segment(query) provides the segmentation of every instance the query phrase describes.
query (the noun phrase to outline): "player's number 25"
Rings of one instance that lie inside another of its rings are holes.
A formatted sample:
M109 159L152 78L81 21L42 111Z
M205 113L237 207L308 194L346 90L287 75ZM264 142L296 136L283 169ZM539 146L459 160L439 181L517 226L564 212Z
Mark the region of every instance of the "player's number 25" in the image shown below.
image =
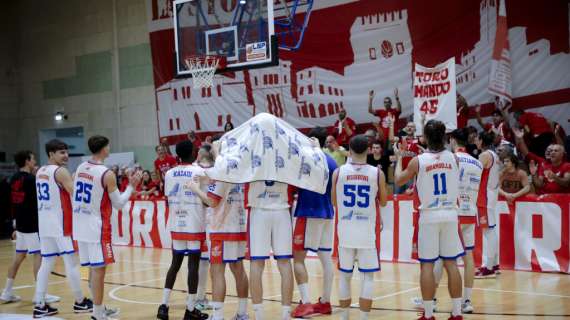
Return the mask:
M369 200L370 186L366 185L344 185L344 196L349 198L343 201L343 205L347 208L357 206L361 208L367 208L369 205Z
M81 181L76 182L75 201L79 202L83 202L87 204L91 203L91 192L93 185L91 184L85 183Z

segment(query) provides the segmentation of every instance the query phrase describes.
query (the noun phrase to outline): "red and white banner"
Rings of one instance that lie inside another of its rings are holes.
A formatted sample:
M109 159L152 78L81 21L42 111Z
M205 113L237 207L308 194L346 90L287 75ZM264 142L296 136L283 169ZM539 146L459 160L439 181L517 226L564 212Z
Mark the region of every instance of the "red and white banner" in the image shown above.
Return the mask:
M499 15L497 19L497 25L491 65L489 87L488 89L490 94L498 96L503 100L512 101L512 76L509 44L505 0L500 0Z
M414 122L418 133L423 132L423 123L433 119L439 120L444 123L446 127L446 132L450 132L457 129L456 85L455 74L455 58L450 58L447 61L432 68L429 68L416 64L414 72Z
M393 89L398 88L402 107L402 118L413 114L413 67L416 63L425 66L438 65L451 57L455 58L457 91L465 98L470 106L481 104L483 117L493 110L494 95L489 92L489 83L499 7L498 0L439 0L436 5L431 1L328 0L315 2L302 47L296 52L279 51L280 65L269 68L241 71L216 77L213 88L196 90L189 79L173 79L174 36L172 26L171 0L147 0L147 11L157 104L159 135L173 143L184 137L189 130L195 130L200 134L222 130L228 116L236 127L258 112L272 113L298 128L333 125L342 107L357 124L377 122L377 118L367 112L368 91L376 90L375 109L383 108L384 97L390 97L394 103ZM570 86L569 7L566 1L543 2L528 0L505 0L509 19L506 32L510 45L513 106L517 109L532 109L559 123L570 133ZM213 0L212 12L234 10L238 0Z
M539 197L525 197L512 204L500 200L497 207L500 242L500 260L501 268L541 272L555 272L570 273L570 195L548 195ZM166 227L168 212L164 199L155 201L130 201L122 211L114 211L112 218L113 244L161 248L171 248L171 239ZM413 199L408 196L398 196L381 209L383 228L381 235L381 259L386 261L401 262L412 262L413 210ZM481 263L482 233L479 229L476 234L475 258L477 263Z

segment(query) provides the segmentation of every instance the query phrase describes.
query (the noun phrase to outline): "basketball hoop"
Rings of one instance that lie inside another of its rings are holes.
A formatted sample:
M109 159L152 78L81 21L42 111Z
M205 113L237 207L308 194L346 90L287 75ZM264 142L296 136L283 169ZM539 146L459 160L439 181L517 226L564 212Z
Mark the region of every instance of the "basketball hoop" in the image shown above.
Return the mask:
M213 55L207 56L202 56L197 55L193 56L190 56L184 59L185 64L192 76L193 80L193 89L208 88L213 86L213 80L214 76L217 69L221 69L225 67L225 58L222 56L217 56Z

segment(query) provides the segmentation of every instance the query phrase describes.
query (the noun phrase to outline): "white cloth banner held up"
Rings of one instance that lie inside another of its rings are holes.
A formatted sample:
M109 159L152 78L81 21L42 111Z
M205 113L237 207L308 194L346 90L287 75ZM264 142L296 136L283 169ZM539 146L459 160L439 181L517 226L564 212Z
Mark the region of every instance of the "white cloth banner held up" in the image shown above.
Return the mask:
M416 126L418 135L422 135L424 117L426 122L432 119L442 121L446 127L446 133L455 130L457 126L456 91L455 62L455 58L453 57L444 62L432 68L429 68L416 64L414 74L414 86L413 90L414 96L414 122Z

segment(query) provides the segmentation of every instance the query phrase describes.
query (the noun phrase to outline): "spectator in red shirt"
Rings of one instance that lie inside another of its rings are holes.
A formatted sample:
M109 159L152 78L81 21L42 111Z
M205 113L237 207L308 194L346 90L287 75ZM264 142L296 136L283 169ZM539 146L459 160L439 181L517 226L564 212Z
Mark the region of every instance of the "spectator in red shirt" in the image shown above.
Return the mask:
M149 170L144 170L142 175L142 179L140 184L137 186L136 191L136 196L138 199L147 200L151 198L154 194L158 187L151 178L151 174Z
M513 113L515 118L527 137L528 146L530 151L538 155L542 155L545 153L546 149L554 140L554 135L551 123L539 113L527 112L520 110Z
M396 108L392 108L392 100L389 96L384 98L384 109L374 110L372 106L375 94L373 89L369 93L369 97L368 112L373 115L379 118L379 124L375 124L378 130L382 135L381 139L386 143L384 144L389 144L389 132L390 126L393 121L397 121L400 115L401 111L401 105L398 94L398 89L396 88L394 92L396 103ZM394 123L394 132L398 132L397 123Z
M347 148L350 138L356 134L356 125L354 121L349 117L348 117L345 109L341 109L339 113L339 118L334 124L332 130L337 141L343 147Z
M564 146L557 144L551 144L547 147L543 158L528 150L523 138L525 133L519 129L514 130L517 143L517 147L523 156L530 161L529 168L532 177L532 181L537 194L566 193L570 193L570 163L565 161L566 154Z
M496 96L495 103L495 110L491 113L492 121L489 123L484 123L481 117L480 112L480 106L476 106L475 110L476 114L476 119L479 124L485 131L494 133L496 138L494 144L496 145L500 144L502 140L513 142L513 136L509 124L507 120L507 115L505 110L510 106L510 103L503 105L500 99Z
M157 189L154 194L156 198L162 198L164 195L164 185L160 179L159 175L155 172L154 171L150 173L152 181L157 187Z
M177 159L167 153L165 149L162 145L158 145L155 149L157 153L158 157L154 162L155 171L160 174L161 179L163 182L165 173L171 168L177 165Z
M517 198L526 195L530 190L527 173L523 170L519 168L519 162L517 156L512 152L505 156L503 160L504 169L500 172L500 179L499 194L505 197L508 202L513 202Z
M466 127L468 122L469 116L469 112L468 105L466 100L458 91L456 95L457 119L457 126L458 128L462 128Z
M401 152L402 162L402 168L405 170L410 162L413 158L421 153L421 149L419 140L415 136L415 132L416 128L414 123L410 121L402 131L405 135L398 137L396 142L403 147L398 150L405 150ZM396 185L394 191L395 194L401 194L403 193L412 186L414 180L410 180L409 182L401 186Z

